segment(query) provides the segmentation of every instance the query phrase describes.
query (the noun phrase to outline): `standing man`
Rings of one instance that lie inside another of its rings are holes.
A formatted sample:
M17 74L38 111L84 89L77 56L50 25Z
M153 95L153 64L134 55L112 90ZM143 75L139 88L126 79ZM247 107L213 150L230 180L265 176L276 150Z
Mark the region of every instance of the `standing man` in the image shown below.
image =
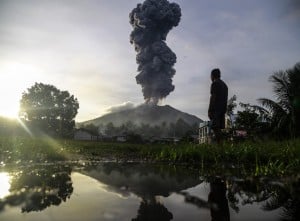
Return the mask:
M226 86L225 82L220 79L221 75L221 73L219 69L213 69L211 72L211 78L212 82L210 91L211 93L209 107L208 112L208 116L211 121L211 128L214 132L215 138L217 143L221 143L222 138L221 129L225 129L225 114L227 109L228 89L227 84Z

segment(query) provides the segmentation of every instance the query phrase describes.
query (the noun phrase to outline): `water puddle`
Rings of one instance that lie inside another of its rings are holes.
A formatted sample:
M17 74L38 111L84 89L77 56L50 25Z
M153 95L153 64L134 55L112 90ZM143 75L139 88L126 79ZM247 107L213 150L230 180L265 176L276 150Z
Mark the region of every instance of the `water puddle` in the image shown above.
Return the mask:
M299 220L300 196L300 188L299 181L292 179L277 180L271 179L258 179L229 176L225 177L202 177L197 171L179 167L144 164L88 163L86 164L56 164L25 166L17 168L1 168L0 173L0 220L7 221L29 220L34 221L47 220L52 221L113 220L117 221L128 220L137 221L156 220L160 221L175 220L191 221L196 220Z

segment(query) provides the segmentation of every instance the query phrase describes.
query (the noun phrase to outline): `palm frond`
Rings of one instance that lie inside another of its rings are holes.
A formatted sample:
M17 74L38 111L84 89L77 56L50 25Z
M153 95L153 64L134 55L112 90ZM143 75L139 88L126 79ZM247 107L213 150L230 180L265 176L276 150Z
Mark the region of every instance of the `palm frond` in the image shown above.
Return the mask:
M285 202L281 202L283 201L277 197L270 197L264 204L262 207L262 209L266 211L270 211L275 210L281 207L284 203Z
M270 113L268 110L261 106L256 105L252 105L252 108L256 111L257 111L262 115L266 115Z
M300 98L300 63L297 63L294 68L288 69L284 71L279 71L270 76L269 80L273 83L273 90L276 100L274 101L269 99L263 98L258 99L258 102L262 104L265 108L269 110L271 114L271 123L275 131L280 133L278 134L284 134L289 136L294 137L297 133L300 134L300 127L298 127L296 123L300 116L300 110L299 106Z
M290 89L290 81L289 76L287 72L280 71L275 73L270 77L270 80L273 84L273 90L276 96L278 101L289 101L291 97L289 87Z
M287 114L286 110L278 103L272 100L265 98L259 98L257 101L268 109L269 109L269 110L272 114L277 113Z

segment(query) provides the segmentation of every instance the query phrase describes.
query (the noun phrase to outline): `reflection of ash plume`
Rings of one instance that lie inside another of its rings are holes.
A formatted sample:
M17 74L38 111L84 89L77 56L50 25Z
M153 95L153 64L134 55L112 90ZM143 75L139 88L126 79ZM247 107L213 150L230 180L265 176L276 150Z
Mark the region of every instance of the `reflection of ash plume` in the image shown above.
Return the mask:
M174 3L170 3L166 0L145 0L143 4L138 4L136 8L133 9L129 16L130 18L130 23L133 27L130 37L130 42L134 45L137 52L136 60L138 64L138 69L139 73L136 77L137 83L142 85L142 89L145 101L157 104L159 100L165 97L175 89L174 85L172 83L172 79L176 71L173 67L176 62L176 54L169 48L165 42L168 32L179 23L181 16L181 10L178 4Z
M168 210L164 205L158 202L154 199L146 200L144 199L141 203L139 208L137 217L131 220L134 221L143 221L147 220L164 221L169 221L173 219L173 214L170 212Z

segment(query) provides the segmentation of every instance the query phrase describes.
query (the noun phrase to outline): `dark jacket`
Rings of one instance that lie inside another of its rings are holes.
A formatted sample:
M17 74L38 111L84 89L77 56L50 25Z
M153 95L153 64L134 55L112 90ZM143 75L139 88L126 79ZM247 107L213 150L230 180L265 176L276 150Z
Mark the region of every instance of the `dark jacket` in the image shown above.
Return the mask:
M216 79L211 85L211 91L210 89L211 94L209 107L208 112L215 113L225 114L227 109L228 90L228 88L226 84L220 79Z

